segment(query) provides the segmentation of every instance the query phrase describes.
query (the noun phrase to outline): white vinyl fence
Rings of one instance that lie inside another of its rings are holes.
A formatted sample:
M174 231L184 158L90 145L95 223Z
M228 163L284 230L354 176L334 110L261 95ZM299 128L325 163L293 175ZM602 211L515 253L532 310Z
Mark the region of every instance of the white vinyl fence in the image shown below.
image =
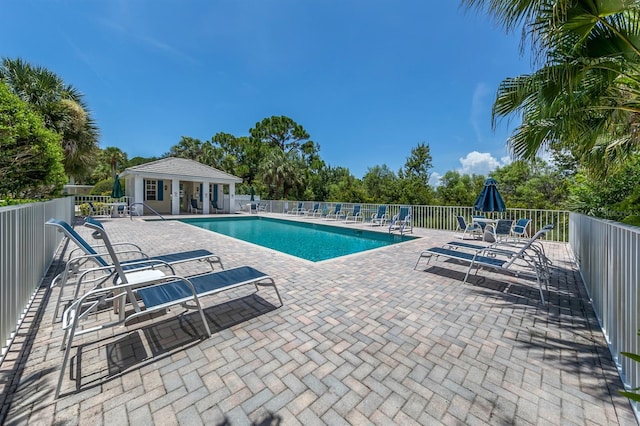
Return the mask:
M36 292L53 259L58 246L63 236L50 227L45 227L46 220L53 218L62 219L71 223L74 217L74 196L45 202L28 204L16 206L0 207L0 343L1 351L0 362L4 358L6 351Z
M637 333L640 328L640 246L640 228L606 220L599 219L571 212L570 221L569 243L579 267L586 288L623 382L628 389L640 387L640 364L621 354L625 352L640 354L640 340ZM638 403L632 403L637 419L639 416Z

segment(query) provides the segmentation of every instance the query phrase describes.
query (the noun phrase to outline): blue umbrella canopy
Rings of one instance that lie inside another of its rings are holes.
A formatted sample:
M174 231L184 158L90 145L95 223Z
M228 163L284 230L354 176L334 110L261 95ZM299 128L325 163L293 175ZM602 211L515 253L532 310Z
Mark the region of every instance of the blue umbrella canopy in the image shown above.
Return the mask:
M119 198L123 197L124 194L122 188L118 175L115 175L113 188L112 190L111 197L116 199Z
M490 178L485 181L485 185L474 204L474 210L482 212L502 212L506 211L506 206L497 188L497 183L494 179Z

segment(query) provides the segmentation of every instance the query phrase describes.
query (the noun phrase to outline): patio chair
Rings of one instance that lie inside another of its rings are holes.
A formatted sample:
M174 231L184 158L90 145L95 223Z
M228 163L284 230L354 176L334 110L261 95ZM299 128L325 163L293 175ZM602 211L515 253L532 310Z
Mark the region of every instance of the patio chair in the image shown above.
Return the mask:
M342 204L338 203L334 206L334 210L325 216L325 220L338 220L346 215L342 210Z
M487 224L487 222L482 221L482 219L486 219L486 216L484 215L472 215L472 223L474 223L480 226L483 231L484 231Z
M200 210L201 214L203 211L203 209L199 208L198 205L197 200L192 198L191 200L190 198L190 204L188 208L188 212L197 214Z
M116 211L118 216L121 217L125 217L129 214L130 210L129 207L125 204L118 204L116 207Z
M449 243L442 247L433 247L422 251L414 267L414 271L422 258L427 258L429 263L432 258L443 257L469 263L463 282L466 283L472 267L476 267L476 275L481 267L485 267L513 274L517 276L534 277L536 280L542 304L545 304L543 289L543 283L547 291L550 276L549 267L550 263L541 249L538 239L554 228L551 224L544 227L528 240L517 243L506 241L500 241L486 247L478 248L467 247L471 251L457 250L458 246L464 248L465 243Z
M506 219L500 219L493 225L488 224L485 228L484 236L483 240L490 242L495 242L499 240L503 240L507 238L511 235L512 226L514 221Z
M356 223L360 220L361 222L364 219L361 213L361 205L354 205L353 209L351 212L347 212L345 215L344 223L348 223L352 222Z
M522 218L517 221L511 230L511 236L517 239L527 238L529 237L529 233L528 229L530 224L530 219Z
M60 306L63 300L64 289L72 277L77 277L75 282L76 286L73 299L77 297L81 287L81 278L86 278L86 271L92 271L97 272L97 278L84 280L85 284L101 285L113 277L115 270L113 266L118 260L126 273L131 273L161 266L170 268L181 263L199 261L207 262L214 271L214 264L218 264L224 270L220 257L207 250L201 249L167 254L156 256L148 256L139 246L128 242L111 244L111 250L105 245L92 246L83 238L65 221L54 219L50 219L44 224L55 228L76 244L82 255L77 255L75 250L70 253L69 258L65 265L65 269L52 280L51 287L60 286L59 292L54 312L53 321L57 319ZM120 256L133 256L133 259L123 260L113 259L110 253L112 252ZM87 218L85 223L90 223L103 229L102 224L93 218ZM89 262L95 267L104 269L97 271L93 268L82 268ZM122 250L121 247L130 247L126 250Z
M87 202L90 210L89 216L106 216L110 215L110 213L109 209L104 206L100 207L98 207L90 201Z
M257 214L260 212L266 212L266 205L265 203L253 202L251 203L250 204L250 213L253 213Z
M371 220L371 225L374 226L384 226L387 220L388 220L388 216L386 212L387 210L387 206L385 205L379 205L378 208L377 212L372 215Z
M477 236L482 236L483 230L481 226L477 223L473 223L467 224L463 216L456 216L456 220L458 225L456 232L461 231L462 235L461 239L465 240L465 235L469 234Z
M407 230L412 233L412 222L411 211L410 207L406 206L402 206L399 211L392 219L389 226L389 233L391 233L395 230L399 230L402 235Z
M224 212L224 209L218 206L216 201L211 200L211 211L216 214L220 212Z

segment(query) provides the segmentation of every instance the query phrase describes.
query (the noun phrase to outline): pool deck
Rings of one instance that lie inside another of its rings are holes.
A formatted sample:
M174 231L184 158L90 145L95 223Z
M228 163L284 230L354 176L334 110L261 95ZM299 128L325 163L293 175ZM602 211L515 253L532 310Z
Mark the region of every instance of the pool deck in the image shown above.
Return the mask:
M181 308L128 326L91 335L74 341L72 364L67 370L60 399L52 398L62 360L60 323L51 324L58 288L47 290L51 279L61 268L61 259L56 259L0 371L0 424L86 424L347 425L473 424L632 425L638 424L627 400L616 393L622 385L566 244L544 243L554 266L546 306L541 305L535 281L483 270L463 284L465 266L455 262L436 262L413 269L421 249L452 241L452 232L415 229L419 239L323 262L313 263L175 221L168 222L105 218L103 222L113 241L133 241L151 255L203 248L220 255L226 268L248 264L274 277L285 304L279 307L272 289L238 289L202 300L213 336L202 340L200 320L192 313L180 316ZM179 274L207 272L207 266L198 262L178 267ZM76 226L78 232L91 241L89 228ZM68 254L60 246L59 257Z

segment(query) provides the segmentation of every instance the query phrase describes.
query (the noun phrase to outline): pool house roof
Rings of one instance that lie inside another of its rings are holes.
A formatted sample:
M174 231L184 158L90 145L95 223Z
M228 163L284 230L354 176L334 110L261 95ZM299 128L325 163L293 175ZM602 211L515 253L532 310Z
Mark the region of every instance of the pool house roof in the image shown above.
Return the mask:
M121 176L122 177L139 175L144 178L167 179L177 179L191 181L204 181L224 183L242 183L242 179L238 177L190 159L169 157L125 169Z

